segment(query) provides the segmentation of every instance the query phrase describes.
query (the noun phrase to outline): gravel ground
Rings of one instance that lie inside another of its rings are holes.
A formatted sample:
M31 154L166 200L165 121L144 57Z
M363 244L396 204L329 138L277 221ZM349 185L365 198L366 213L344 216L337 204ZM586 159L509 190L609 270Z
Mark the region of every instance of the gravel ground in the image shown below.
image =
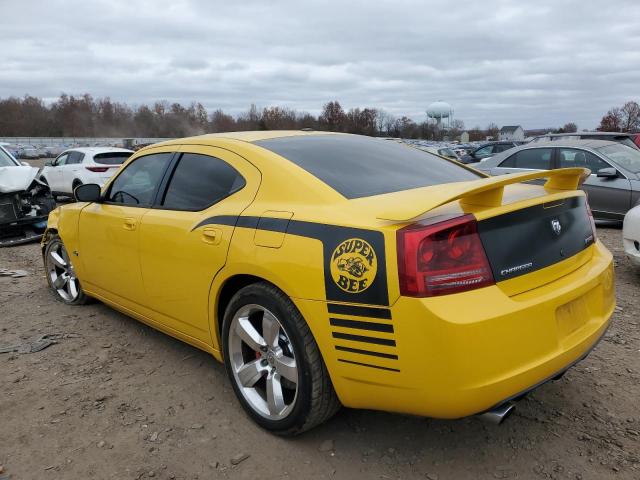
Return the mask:
M612 328L592 354L558 381L546 384L522 401L507 422L498 427L485 424L476 418L448 421L344 409L328 423L293 440L274 437L257 428L244 414L234 397L222 366L206 354L143 325L99 303L75 308L58 303L46 287L37 244L0 250L0 268L25 270L29 275L18 278L0 277L0 344L13 344L43 333L72 334L50 347L35 354L0 354L0 468L12 479L114 479L309 478L456 479L474 478L640 479L640 420L638 404L640 397L640 315L640 275L632 270L621 249L621 230L599 227L599 236L615 254L618 304Z

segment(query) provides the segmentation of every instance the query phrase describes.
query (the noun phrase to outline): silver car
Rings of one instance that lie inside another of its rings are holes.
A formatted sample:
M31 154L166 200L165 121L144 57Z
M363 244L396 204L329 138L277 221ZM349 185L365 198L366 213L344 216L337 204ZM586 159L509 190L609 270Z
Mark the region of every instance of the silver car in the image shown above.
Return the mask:
M622 220L627 212L640 202L640 150L633 149L617 142L598 140L557 140L553 141L530 143L498 154L473 166L490 175L498 175L536 170L576 167L588 168L592 172L581 187L587 194L588 200L595 217L599 219Z

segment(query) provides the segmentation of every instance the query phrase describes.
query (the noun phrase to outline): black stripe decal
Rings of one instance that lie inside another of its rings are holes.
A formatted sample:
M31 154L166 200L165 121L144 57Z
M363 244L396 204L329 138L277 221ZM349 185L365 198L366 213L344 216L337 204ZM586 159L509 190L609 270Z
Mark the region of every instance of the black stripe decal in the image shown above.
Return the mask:
M374 331L383 332L393 333L394 331L393 325L389 324L385 324L370 322L355 320L342 319L330 318L330 324L333 326L350 328Z
M398 355L372 351L353 348L337 345L335 347L336 350L348 352L358 354L373 356L383 358L387 358L396 360L398 359Z
M364 307L329 303L327 305L329 313L342 314L347 315L368 317L373 318L388 319L392 319L391 310L372 307Z
M321 241L323 248L324 279L326 299L331 302L339 302L386 306L389 306L384 236L381 231L368 229L327 224L298 220L267 217L222 215L206 218L198 223L193 230L206 225L224 225L265 230L311 238ZM330 267L332 253L343 242L351 238L363 240L370 244L377 257L377 272L369 287L357 293L345 291L338 286L333 280ZM371 313L376 318L391 318L389 313L378 313L375 308L361 307L366 309L363 313Z
M395 346L396 344L395 340L391 339L386 339L382 338L365 336L348 334L339 332L332 332L332 336L335 338L354 341L375 344L391 346Z
M396 372L400 372L400 370L395 368L391 368L382 366L369 364L342 359L338 359L339 362L347 363L356 365L383 370Z

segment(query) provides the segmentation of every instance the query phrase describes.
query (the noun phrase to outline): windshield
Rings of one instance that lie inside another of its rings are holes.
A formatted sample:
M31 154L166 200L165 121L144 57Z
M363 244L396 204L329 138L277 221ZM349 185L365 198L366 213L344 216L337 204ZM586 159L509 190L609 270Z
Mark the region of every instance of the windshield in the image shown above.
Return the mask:
M283 137L257 141L256 144L285 158L304 169L349 199L382 194L440 184L476 180L483 177L455 162L443 161L440 157L424 151L394 142L354 135L307 135Z
M634 173L640 173L640 151L620 144L616 144L598 148L595 149L597 151L605 156L613 162L627 170Z
M10 154L5 151L4 148L0 147L0 167L15 166L19 165L13 160L13 159L10 155Z
M108 153L103 153L94 155L94 162L99 164L116 165L120 165L131 156L132 152L110 152Z

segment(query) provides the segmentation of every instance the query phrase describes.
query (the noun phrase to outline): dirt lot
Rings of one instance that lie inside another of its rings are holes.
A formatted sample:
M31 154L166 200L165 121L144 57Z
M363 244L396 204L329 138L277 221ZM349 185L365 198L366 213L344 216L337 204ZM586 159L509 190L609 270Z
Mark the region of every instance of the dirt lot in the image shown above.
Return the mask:
M0 268L27 270L29 275L19 278L0 277L0 344L11 344L45 333L74 334L37 354L0 354L0 463L9 479L83 479L338 478L409 478L448 479L483 478L640 479L640 332L640 276L632 271L620 248L621 230L599 227L600 238L616 253L618 308L608 334L590 356L559 381L546 384L520 403L514 416L497 428L472 418L455 421L441 421L367 411L342 410L331 422L293 440L275 438L252 424L236 401L222 367L206 354L147 327L99 303L83 307L68 307L56 301L46 288L37 244L0 250Z

